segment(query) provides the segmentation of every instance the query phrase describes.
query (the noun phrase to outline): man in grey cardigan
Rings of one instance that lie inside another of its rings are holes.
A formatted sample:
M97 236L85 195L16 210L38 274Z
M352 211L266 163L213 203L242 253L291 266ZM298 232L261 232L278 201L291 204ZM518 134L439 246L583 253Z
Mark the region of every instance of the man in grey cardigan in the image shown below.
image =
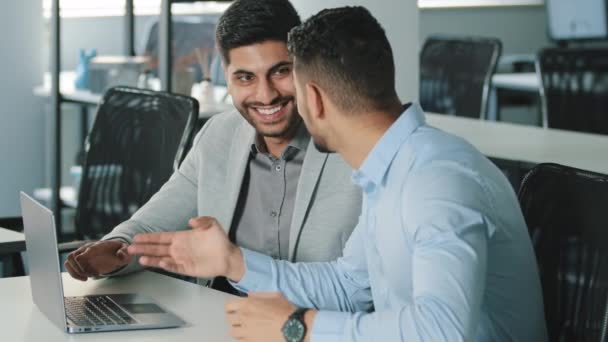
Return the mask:
M135 234L151 232L187 230L190 219L199 216L213 216L221 223L234 243L279 259L294 261L330 261L339 256L358 219L361 207L361 192L350 180L351 169L338 155L322 153L316 149L297 111L292 73L293 64L289 56L286 43L289 30L300 24L299 16L288 0L236 0L219 19L216 35L218 47L223 58L228 89L237 110L218 115L209 120L195 139L192 149L180 167L157 193L127 221L119 225L99 242L89 244L70 254L65 264L67 270L75 278L81 280L96 276L126 274L139 269L138 263L125 252Z

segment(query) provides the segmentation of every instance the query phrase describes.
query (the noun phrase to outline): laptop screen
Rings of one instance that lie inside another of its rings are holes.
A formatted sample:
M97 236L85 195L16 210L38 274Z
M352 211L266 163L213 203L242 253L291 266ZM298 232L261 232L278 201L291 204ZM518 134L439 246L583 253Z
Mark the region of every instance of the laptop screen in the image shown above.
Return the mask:
M67 331L67 326L65 316L64 299L57 244L53 213L25 193L21 192L21 206L23 219L32 295L34 303L51 321L61 329Z

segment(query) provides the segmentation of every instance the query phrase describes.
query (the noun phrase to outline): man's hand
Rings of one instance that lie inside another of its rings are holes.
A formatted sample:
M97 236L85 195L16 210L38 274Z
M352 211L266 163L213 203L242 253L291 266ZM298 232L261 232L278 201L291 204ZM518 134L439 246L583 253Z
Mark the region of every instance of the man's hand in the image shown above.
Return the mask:
M131 258L128 254L127 249L127 244L119 240L104 240L86 244L70 254L64 264L66 269L73 278L83 281L85 281L90 277L98 276L104 274L110 273L126 265L130 262Z
M292 304L280 293L259 293L251 292L248 297L231 300L225 305L226 317L230 327L230 335L237 340L250 341L283 341L285 340L281 329L291 314L295 312L297 308Z
M133 240L133 244L128 248L128 252L133 255L141 255L139 261L141 265L161 268L171 272L197 277L209 278L219 276L225 276L234 281L239 282L244 273L244 263L242 254L240 249L230 242L225 232L214 218L208 217L198 217L188 221L193 230L186 231L139 234Z

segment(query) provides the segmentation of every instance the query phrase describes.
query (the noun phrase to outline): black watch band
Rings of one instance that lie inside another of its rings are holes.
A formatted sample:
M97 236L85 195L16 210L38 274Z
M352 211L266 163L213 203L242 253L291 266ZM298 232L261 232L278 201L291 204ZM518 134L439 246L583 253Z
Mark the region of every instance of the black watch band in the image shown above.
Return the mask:
M301 321L304 322L304 317L305 313L310 309L307 308L297 308L296 311L289 316L289 319L296 319Z

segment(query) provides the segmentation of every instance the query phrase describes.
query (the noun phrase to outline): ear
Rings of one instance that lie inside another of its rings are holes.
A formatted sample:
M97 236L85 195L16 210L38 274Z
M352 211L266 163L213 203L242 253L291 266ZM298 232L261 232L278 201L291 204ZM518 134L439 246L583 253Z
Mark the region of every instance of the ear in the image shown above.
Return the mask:
M324 94L320 87L316 83L312 82L308 82L306 85L306 94L308 107L310 116L316 119L323 119L325 116L325 111Z

